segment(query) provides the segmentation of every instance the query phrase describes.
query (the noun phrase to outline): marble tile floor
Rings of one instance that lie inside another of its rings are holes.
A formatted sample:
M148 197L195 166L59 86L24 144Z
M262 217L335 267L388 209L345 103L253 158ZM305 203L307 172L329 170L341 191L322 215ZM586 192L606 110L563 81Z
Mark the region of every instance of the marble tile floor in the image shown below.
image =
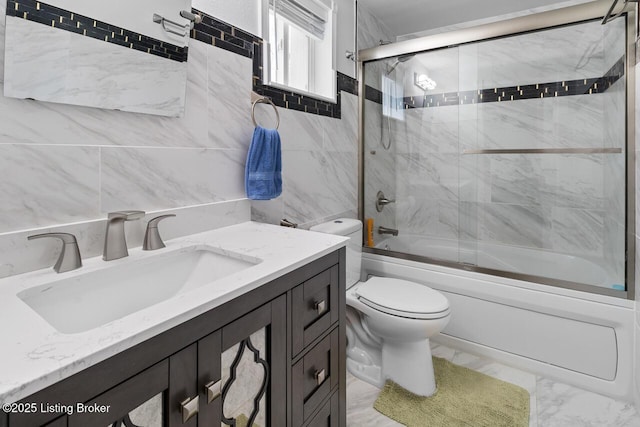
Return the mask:
M530 427L640 427L640 414L631 403L619 401L510 367L484 357L480 357L441 345L432 343L433 356L444 358L454 363L520 386L528 390L531 396L530 407ZM379 389L347 373L347 426L352 427L394 427L403 425L390 419L373 409L373 405L379 393Z

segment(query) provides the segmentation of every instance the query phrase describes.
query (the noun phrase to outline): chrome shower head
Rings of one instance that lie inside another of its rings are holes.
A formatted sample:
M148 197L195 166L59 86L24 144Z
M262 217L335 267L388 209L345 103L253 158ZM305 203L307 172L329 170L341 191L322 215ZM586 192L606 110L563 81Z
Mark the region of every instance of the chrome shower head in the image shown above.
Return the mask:
M403 63L409 60L415 56L415 54L407 54L395 58L394 62L392 64L387 70L386 75L388 75L392 73L397 66L401 63Z

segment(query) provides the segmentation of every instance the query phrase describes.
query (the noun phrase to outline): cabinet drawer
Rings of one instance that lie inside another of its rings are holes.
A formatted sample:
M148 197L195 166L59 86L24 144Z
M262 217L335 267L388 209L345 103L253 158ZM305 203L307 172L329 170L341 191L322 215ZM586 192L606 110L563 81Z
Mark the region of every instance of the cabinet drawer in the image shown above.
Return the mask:
M311 278L292 290L292 309L291 313L292 335L292 356L297 355L306 346L329 329L332 324L338 320L339 314L338 304L339 298L339 269L337 265Z
M339 427L339 393L335 392L322 408L309 422L305 424L305 427Z
M339 383L339 331L337 327L333 332L321 341L314 347L299 361L292 368L292 420L294 426L301 426L306 419L311 415Z

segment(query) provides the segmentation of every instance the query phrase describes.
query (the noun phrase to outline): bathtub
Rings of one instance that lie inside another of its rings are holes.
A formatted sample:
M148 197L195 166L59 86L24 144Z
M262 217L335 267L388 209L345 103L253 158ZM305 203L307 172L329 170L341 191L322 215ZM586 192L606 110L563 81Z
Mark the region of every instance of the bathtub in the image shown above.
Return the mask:
M517 368L619 399L633 400L634 302L625 299L561 288L387 256L377 253L363 253L362 280L372 275L405 279L426 285L441 292L449 299L452 311L450 324L433 341L494 359ZM401 250L402 239L394 247ZM382 244L394 245L393 240Z
M461 241L441 238L426 237L421 235L401 233L400 236L387 238L378 242L376 247L393 251L448 261L461 262L484 268L537 276L541 276L564 281L574 282L611 289L623 289L624 279L615 279L613 274L609 273L606 268L595 259L590 260L571 255L514 246L482 242Z

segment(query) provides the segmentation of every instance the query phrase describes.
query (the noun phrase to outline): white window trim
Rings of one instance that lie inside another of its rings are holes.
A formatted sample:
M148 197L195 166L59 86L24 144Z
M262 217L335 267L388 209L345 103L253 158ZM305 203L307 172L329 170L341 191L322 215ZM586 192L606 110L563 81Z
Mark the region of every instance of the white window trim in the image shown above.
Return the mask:
M292 87L271 80L271 64L270 51L271 47L269 17L269 0L262 0L262 26L261 31L263 39L263 63L262 76L263 84L312 98L337 104L337 76L336 61L337 39L337 8L335 5L332 11L332 19L333 21L331 33L332 39L332 54L331 63L333 77L332 80L332 96L326 96Z

